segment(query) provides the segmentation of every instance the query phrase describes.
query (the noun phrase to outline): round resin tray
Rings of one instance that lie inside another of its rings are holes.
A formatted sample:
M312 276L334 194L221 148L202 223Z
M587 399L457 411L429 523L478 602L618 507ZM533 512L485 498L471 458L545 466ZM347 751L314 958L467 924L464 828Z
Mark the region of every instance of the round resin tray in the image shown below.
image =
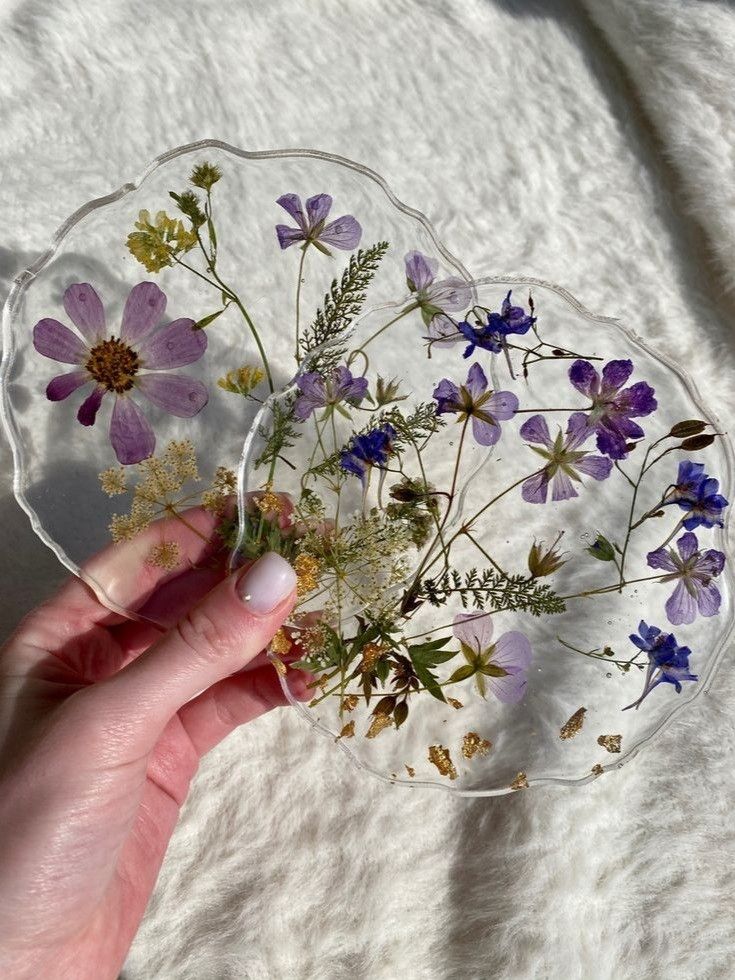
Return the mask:
M141 571L174 584L198 573L215 577L275 549L293 563L299 580L297 607L269 651L286 692L300 671L310 673L314 697L296 709L360 766L391 782L488 796L548 783L579 784L624 764L709 684L734 627L726 528L732 484L731 444L682 371L614 320L591 315L563 289L533 279L471 277L440 244L425 217L399 203L377 175L344 159L307 151L249 153L210 141L177 149L155 161L137 181L80 210L59 231L48 253L17 279L4 313L3 417L14 448L16 494L41 538L116 611L168 624L165 604L130 604L126 581L98 580L91 556L105 546L138 549ZM183 529L211 541L195 563L182 554L177 535Z

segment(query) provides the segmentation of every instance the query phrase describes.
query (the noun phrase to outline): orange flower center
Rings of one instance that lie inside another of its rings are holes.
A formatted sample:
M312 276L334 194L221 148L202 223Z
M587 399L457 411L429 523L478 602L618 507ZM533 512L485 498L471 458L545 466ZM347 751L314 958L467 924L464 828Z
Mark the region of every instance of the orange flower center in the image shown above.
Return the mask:
M130 389L133 385L133 379L139 368L139 358L136 352L120 340L113 336L92 348L85 364L86 369L95 381L110 391L121 393Z

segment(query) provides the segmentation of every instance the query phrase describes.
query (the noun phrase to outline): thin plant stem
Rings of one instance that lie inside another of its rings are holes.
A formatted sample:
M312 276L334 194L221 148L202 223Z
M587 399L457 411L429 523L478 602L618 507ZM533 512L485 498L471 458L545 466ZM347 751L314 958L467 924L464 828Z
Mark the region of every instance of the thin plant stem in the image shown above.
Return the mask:
M296 292L295 305L295 360L299 364L300 350L300 299L304 265L308 243L305 243L301 250L301 257L299 262Z

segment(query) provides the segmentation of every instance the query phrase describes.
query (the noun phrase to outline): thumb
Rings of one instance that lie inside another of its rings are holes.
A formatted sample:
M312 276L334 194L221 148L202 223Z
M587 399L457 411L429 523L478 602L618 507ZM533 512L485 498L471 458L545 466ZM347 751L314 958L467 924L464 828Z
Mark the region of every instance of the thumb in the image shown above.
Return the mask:
M173 715L199 693L243 667L266 647L291 611L295 602L297 578L292 566L276 552L268 552L244 571L237 572L219 584L197 604L163 637L121 671L89 689L90 703L108 722L117 719L143 751L153 743Z

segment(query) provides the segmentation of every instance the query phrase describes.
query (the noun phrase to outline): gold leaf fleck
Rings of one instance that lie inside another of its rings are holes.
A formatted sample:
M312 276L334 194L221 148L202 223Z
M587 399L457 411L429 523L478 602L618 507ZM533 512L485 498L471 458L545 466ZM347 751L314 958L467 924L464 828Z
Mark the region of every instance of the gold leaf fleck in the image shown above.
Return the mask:
M384 652L384 647L378 643L370 642L364 645L360 669L363 673L371 671L377 661Z
M345 711L352 711L358 705L359 699L357 695L353 694L349 694L344 697L342 704Z
M374 715L370 726L366 734L365 738L375 738L382 730L393 725L392 718L388 714L379 713Z
M414 777L415 775L415 769L407 764L404 765L409 776L410 777Z
M428 759L438 770L441 775L447 775L452 780L456 779L458 774L452 762L449 750L441 745L431 745L428 750Z
M335 738L335 742L336 741L341 738L349 738L354 737L355 733L355 722L356 721L352 720L345 724L341 730L339 735Z
M465 758L472 759L476 754L485 756L492 747L492 743L488 740L483 738L476 732L467 732L463 738L462 753Z
M271 641L270 648L272 654L279 655L288 653L291 648L291 640L284 629L280 628L273 637ZM285 676L285 667L283 673Z
M275 668L279 675L286 676L287 671L287 667L279 657L274 655L272 658L272 661Z
M602 765L598 763L592 767L591 772L597 776L602 775L604 772Z
M611 753L620 753L621 747L622 735L618 734L614 734L612 735L600 735L597 740L598 744Z
M567 740L572 738L577 735L583 726L585 713L587 709L584 707L580 707L567 721L561 728L559 736L563 740Z
M459 709L463 707L463 703L454 698L448 697L446 702L454 708Z
M527 776L524 771L519 771L517 775L510 785L511 790L518 790L526 788L529 786Z

